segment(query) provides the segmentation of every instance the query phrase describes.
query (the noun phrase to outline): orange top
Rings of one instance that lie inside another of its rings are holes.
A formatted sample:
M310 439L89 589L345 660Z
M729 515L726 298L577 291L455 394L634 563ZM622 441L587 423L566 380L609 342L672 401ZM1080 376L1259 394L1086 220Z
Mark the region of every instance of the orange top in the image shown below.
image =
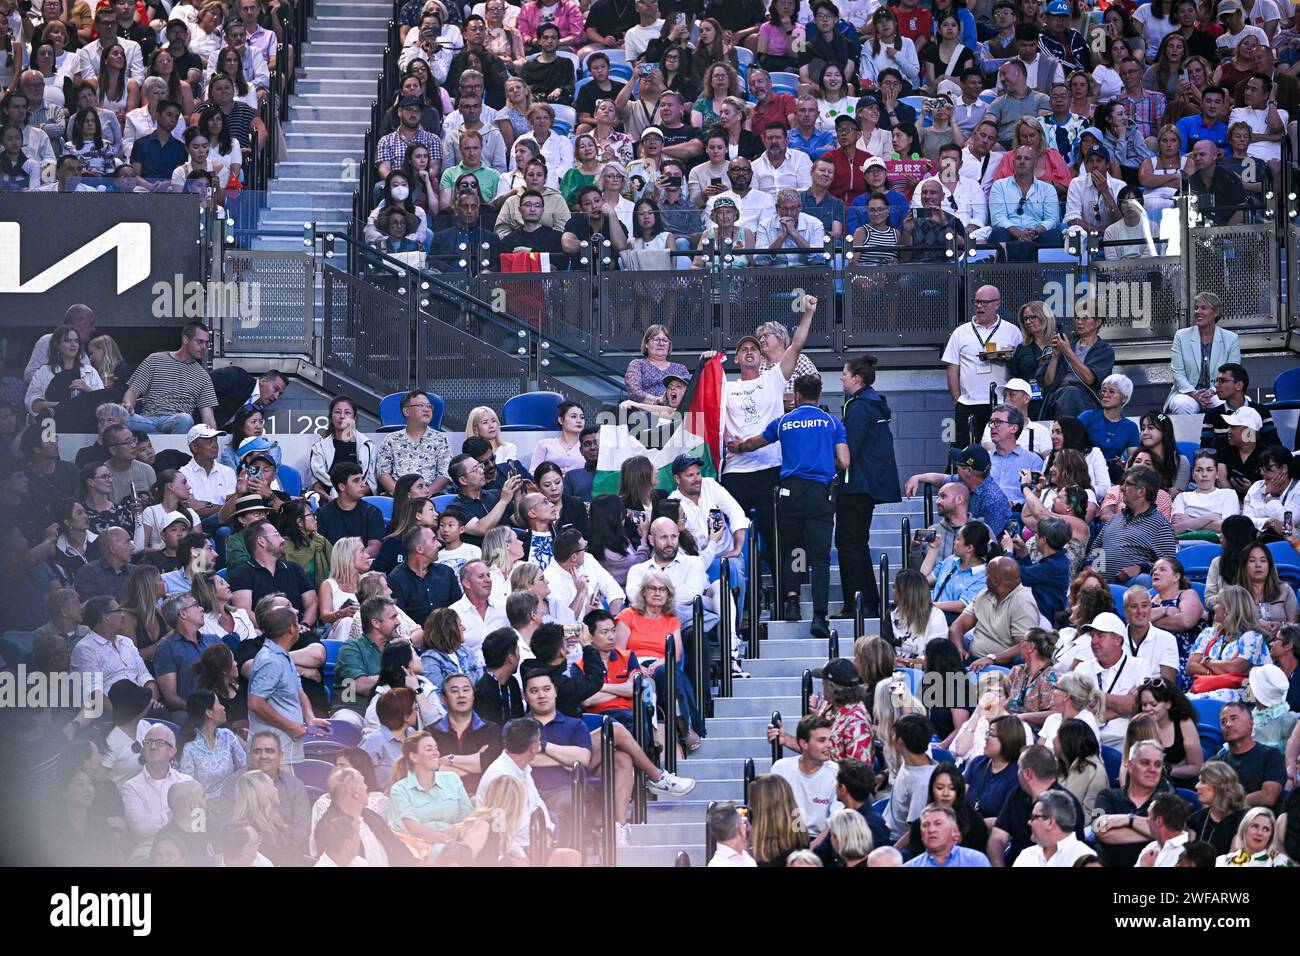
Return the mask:
M674 615L665 615L652 620L629 606L616 616L616 621L627 626L631 632L627 649L641 659L663 660L665 654L665 643L667 638L680 628L680 623Z

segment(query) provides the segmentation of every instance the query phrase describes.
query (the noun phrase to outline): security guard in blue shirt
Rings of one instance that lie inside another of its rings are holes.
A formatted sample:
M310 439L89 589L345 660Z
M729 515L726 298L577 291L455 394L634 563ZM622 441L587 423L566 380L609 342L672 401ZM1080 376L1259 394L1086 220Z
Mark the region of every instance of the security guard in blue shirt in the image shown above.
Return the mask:
M732 452L750 452L779 441L782 452L778 524L785 552L782 557L785 579L785 620L797 622L801 618L798 589L802 574L793 559L795 552L803 551L811 580L814 613L811 634L823 638L829 636L828 613L829 569L834 510L833 484L837 471L849 467L849 453L844 423L818 408L822 385L819 377L804 374L793 382L797 404L795 410L768 424L762 434L740 441L732 438L727 447Z

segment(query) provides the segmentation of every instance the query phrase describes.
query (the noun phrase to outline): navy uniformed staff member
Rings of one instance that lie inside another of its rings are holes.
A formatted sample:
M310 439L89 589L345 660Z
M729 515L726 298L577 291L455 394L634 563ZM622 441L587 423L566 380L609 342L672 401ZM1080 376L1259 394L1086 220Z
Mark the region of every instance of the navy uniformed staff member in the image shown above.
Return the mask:
M773 490L780 476L782 453L780 446L758 446L756 451L738 452L731 445L761 434L767 425L785 412L783 397L786 380L792 375L802 352L818 302L816 296L804 295L803 315L784 354L770 369L760 370L765 360L759 340L751 335L742 336L736 347L735 361L740 371L739 380L724 381L723 392L724 440L729 448L722 467L722 485L745 511L756 509L764 559L774 568L776 557L772 549L774 522ZM716 353L708 352L702 358L709 358Z
M813 609L812 635L828 638L829 557L834 509L832 486L837 470L847 470L851 461L843 422L818 408L822 385L818 377L804 375L795 380L796 409L770 422L761 434L739 441L733 438L728 444L729 450L747 452L779 442L782 450L780 508L777 516L786 553L782 555L786 576L785 619L797 621L801 618L798 593L800 577L792 558L799 549L804 551L812 585Z
M954 403L956 420L953 447L963 448L972 443L982 432L991 414L992 406L989 401L989 386L994 383L1000 388L1005 386L1007 376L1006 363L1012 351L1022 343L1022 334L1014 323L1003 321L998 314L1002 299L996 286L984 285L977 290L974 297L974 315L969 323L964 323L951 334L941 359L947 367L947 385ZM968 427L968 416L975 416L973 435Z

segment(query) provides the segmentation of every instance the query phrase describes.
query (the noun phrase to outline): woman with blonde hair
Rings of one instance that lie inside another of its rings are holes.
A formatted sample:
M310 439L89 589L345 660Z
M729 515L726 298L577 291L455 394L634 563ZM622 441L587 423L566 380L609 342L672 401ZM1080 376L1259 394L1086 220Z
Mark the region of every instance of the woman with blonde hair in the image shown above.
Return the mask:
M872 697L872 711L875 721L876 739L882 743L888 776L896 774L902 766L903 760L894 743L894 726L901 717L909 714L926 715L926 707L910 692L906 679L901 675L894 675L878 682L875 686Z
M542 569L537 563L529 561L519 561L513 566L509 578L510 592L529 591L537 595L541 602L544 623L564 623L573 621L573 614L568 608L562 607L557 599L551 596L549 583L543 574Z
M1258 868L1291 867L1296 865L1288 856L1273 847L1277 821L1271 809L1264 807L1252 807L1243 816L1234 842L1235 850L1217 857L1216 867Z
M1202 766L1195 784L1195 792L1200 806L1188 820L1187 829L1196 839L1211 842L1222 855L1230 852L1242 819L1248 808L1245 791L1235 770L1224 761L1209 761Z
M1128 754L1132 751L1132 747L1140 742L1151 741L1164 749L1164 745L1160 739L1158 720L1151 714L1141 713L1131 718L1127 726L1121 753ZM1127 760L1121 762L1119 777L1119 787L1126 787L1128 782L1128 773Z
M1035 179L1043 180L1056 189L1059 197L1064 198L1073 177L1066 161L1056 149L1049 147L1042 128L1036 117L1023 117L1013 126L1013 147L1003 157L995 171L994 181L1013 176L1015 151L1022 146L1027 146L1035 151Z
M502 440L500 419L494 409L488 406L477 406L470 411L467 420L465 432L466 437L478 436L488 441L493 449L493 456L498 465L518 458L517 445Z
M132 638L143 660L148 664L156 652L160 641L167 636L168 630L157 603L165 594L165 586L158 568L151 565L142 564L136 566L129 574L123 585L118 604L124 613L119 624L120 632Z
M453 674L465 674L475 683L482 675L482 666L478 664L474 654L464 643L465 629L458 614L449 608L441 608L433 611L425 622L422 633L423 652L421 658L425 676L434 687L435 692L439 692L444 681Z
M827 827L832 848L844 867L854 867L864 865L868 856L874 848L874 844L869 827L864 817L855 810L842 809L832 813L828 820Z
M894 671L896 660L894 648L879 635L859 637L855 642L853 653L855 665L865 687L874 687L880 682L890 677Z
M261 852L278 867L301 866L305 862L301 850L295 846L292 828L282 812L279 795L273 780L262 770L250 770L234 778L234 805L232 825L248 825L256 831L262 841Z
M1031 382L1036 378L1041 357L1051 348L1057 330L1055 317L1042 300L1031 300L1020 307L1018 318L1024 340L1016 349L1007 367L1007 376Z
M124 393L131 369L124 361L121 351L112 336L107 334L100 334L91 339L87 344L86 349L90 363L98 373L104 389L114 393L119 398Z
M1008 715L1008 705L1011 699L1011 682L1007 673L1000 671L986 671L978 676L978 703L964 724L960 727L949 748L958 764L964 764L969 758L983 754L991 722L999 717Z
M896 663L911 667L922 667L925 648L931 639L947 638L948 626L944 613L933 605L930 586L923 575L915 569L902 569L896 575L893 583L894 605L891 615L894 636L899 645Z
M511 527L495 527L485 535L482 544L482 558L489 568L493 584L491 599L494 603L499 602L503 603L511 592L509 582L514 568L523 556L523 543Z
M807 849L811 841L803 813L799 809L789 783L783 778L771 773L758 775L750 784L749 796L752 855L759 867L774 868L784 867L788 856L793 852Z
M646 329L642 339L640 349L642 357L630 361L625 374L625 382L631 400L641 402L661 399L665 391L664 379L671 374L689 381L689 372L684 365L671 359L672 341L668 326L661 324L650 324Z
M338 540L333 544L330 560L330 575L321 585L318 592L319 619L322 624L333 625L339 639L345 639L351 631L351 618L359 613L359 603L355 593L360 575L370 570L373 560L359 537L346 537Z
M765 371L780 364L790 345L790 334L786 325L778 321L769 321L759 325L754 333L762 353L763 359L760 365L760 371ZM808 355L801 352L791 374L787 379L785 385L785 394L787 411L793 407L794 382L796 378L806 375L812 375L821 380L821 375Z
M1223 701L1240 701L1251 668L1268 663L1270 658L1257 616L1257 606L1251 593L1242 585L1227 585L1220 590L1213 611L1213 623L1205 628L1190 652L1185 667L1186 674L1193 679L1189 700L1204 699Z
M524 784L516 777L502 775L491 781L483 794L481 805L472 811L459 826L459 840L470 848L478 866L497 866L503 857L513 860L526 860L526 848L518 842L526 800Z
M728 159L743 157L752 161L763 153L761 136L743 127L750 117L750 108L746 101L738 96L727 96L722 102L715 129L720 129L726 134L728 145Z
M205 613L205 620L200 633L221 636L234 633L240 642L255 638L258 633L257 627L246 611L234 604L231 590L225 578L213 572L196 574L192 580L191 594Z
M470 814L472 807L460 777L452 771L442 769L442 760L436 740L428 731L419 731L404 738L401 756L394 763L387 816L390 827L420 858L434 860L445 845L457 839L459 824ZM427 797L436 787L440 798L432 801Z
M1077 719L1089 725L1099 739L1099 725L1105 710L1105 696L1090 676L1072 671L1061 676L1052 692L1051 699L1051 711L1046 714L1022 715L1021 719L1031 724L1036 723L1035 716L1042 722L1037 742L1050 747L1064 720Z

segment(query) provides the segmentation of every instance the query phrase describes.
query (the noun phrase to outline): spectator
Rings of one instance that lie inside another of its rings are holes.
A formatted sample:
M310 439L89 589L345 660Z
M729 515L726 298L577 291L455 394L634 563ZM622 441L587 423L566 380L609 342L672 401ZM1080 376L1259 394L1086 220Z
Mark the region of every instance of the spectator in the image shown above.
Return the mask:
M1024 723L1014 715L1004 715L990 721L983 751L968 761L964 773L966 784L966 800L974 812L990 827L1000 813L1009 795L1018 785L1018 759L1026 744L1027 736Z
M1080 858L1091 855L1091 848L1077 839L1073 830L1077 822L1075 805L1069 796L1048 790L1040 795L1034 806L1030 819L1030 825L1034 846L1028 847L1016 857L1013 867L1073 867Z
M1300 485L1296 480L1300 465L1296 458L1279 445L1269 445L1258 452L1259 480L1250 485L1242 505L1242 514L1249 518L1258 530L1262 542L1290 540L1285 534L1287 513L1300 514ZM1285 616L1288 620L1294 618L1294 607ZM1233 417L1242 416L1253 410L1238 411ZM1230 427L1230 434L1238 430ZM1230 479L1236 488L1235 479Z
M1178 794L1160 794L1151 801L1148 816L1148 824L1154 840L1143 849L1136 865L1140 867L1172 867L1177 865L1191 836L1186 826L1191 809Z
M1021 581L1019 565L1012 558L998 557L990 561L986 576L987 586L959 616L949 631L950 638L960 651L965 652L964 636L968 630L974 632L970 650L972 655L980 655L971 666L980 671L990 663L1013 662L1020 654L1019 644L1029 632L1037 626L1039 616L1033 593Z
M924 807L920 817L921 837L925 852L904 864L905 867L989 867L990 860L983 852L958 845L961 834L956 811L950 806L932 803Z
M1037 33L1016 29L1017 56L1004 62L998 70L998 89L1001 93L988 107L985 116L998 124L998 141L1005 148L1010 148L1016 122L1024 115L1035 118L1051 113L1050 101L1045 91L1054 83L1063 80L1059 63L1049 65L1045 57L1040 61L1037 51ZM1034 81L1031 85L1028 70L1030 64L1036 64ZM1035 55L1028 63L1023 58L1027 50Z
M819 220L801 211L802 198L796 189L782 189L776 195L775 214L759 224L754 247L760 250L795 249L809 250L800 252L760 255L754 260L761 265L812 265L823 258L824 230Z
M316 591L300 566L284 561L284 539L271 523L264 518L252 520L241 533L250 558L231 571L228 578L236 605L251 613L258 602L268 594L279 593L286 595L300 617L303 624L310 627L316 623L318 607Z
M1016 860L1033 842L1030 821L1034 806L1045 792L1056 792L1068 796L1076 812L1073 832L1081 841L1084 835L1084 821L1082 809L1077 800L1057 781L1058 767L1056 758L1046 746L1034 745L1021 752L1018 771L1020 786L1009 795L990 834L987 852L989 861L995 866L1005 866L1007 859Z
M196 598L189 594L174 594L164 601L162 611L169 633L159 644L153 656L153 668L157 678L163 705L177 715L186 710L188 698L195 688L196 676L195 666L204 651L219 639L216 635L201 632L204 621L204 612Z
M1113 614L1103 614L1079 629L1079 635L1091 634L1092 660L1083 659L1076 667L1077 673L1092 680L1100 688L1105 688L1105 703L1103 719L1099 726L1099 739L1102 744L1113 747L1124 741L1129 719L1136 711L1137 692L1143 682L1160 674L1146 656L1130 652L1129 634L1124 622Z
M405 559L387 576L397 605L417 622L426 619L430 612L438 608L449 607L463 596L452 569L436 562L439 546L431 529L417 524L405 533L402 543Z
M729 867L750 868L758 866L748 852L747 843L750 830L747 817L742 817L733 802L716 803L709 807L707 822L709 833L717 848L707 867Z
M592 502L592 489L599 457L599 426L592 425L584 427L580 434L579 450L584 460L584 466L580 469L572 469L565 473L563 479L563 493L568 496L575 497L587 504Z
M1197 212L1211 225L1235 225L1242 221L1248 201L1240 177L1217 164L1218 148L1209 138L1196 141L1191 150L1192 171L1187 177L1187 192L1197 199Z
M482 719L498 725L523 716L523 697L516 675L520 660L518 639L514 631L506 626L487 635L483 642L483 673L473 688L474 710Z
M1206 627L1190 651L1185 668L1186 676L1193 678L1191 697L1225 701L1238 701L1251 668L1268 662L1268 658L1257 615L1257 607L1242 580L1235 585L1226 585L1218 591L1213 607L1213 625Z
M1129 470L1123 481L1124 508L1104 525L1093 554L1095 560L1105 561L1099 567L1109 583L1135 583L1149 586L1152 567L1157 559L1172 557L1177 548L1173 528L1155 506L1160 480L1153 468L1138 466Z
M1286 855L1273 847L1276 821L1271 810L1263 807L1256 807L1246 812L1238 829L1235 853L1226 854L1217 858L1216 867L1289 867L1295 865Z
M791 852L806 849L811 841L804 814L800 811L790 784L784 777L773 773L766 773L755 778L750 787L749 796L752 825L751 844L758 867L782 867Z
M1064 787L1074 795L1086 813L1091 815L1098 796L1109 786L1109 778L1102 758L1092 711L1086 709L1078 713L1093 718L1091 722L1076 718L1067 719L1058 723L1054 737L1041 739L1052 739L1060 761L1060 778ZM1091 689L1095 696L1098 709L1102 706L1100 693L1089 680L1085 686ZM1075 675L1065 675L1064 679L1072 687L1078 686ZM1074 710L1073 702L1067 699L1063 704L1062 717L1067 708Z
M1277 748L1260 743L1253 737L1254 715L1252 709L1239 700L1226 702L1218 715L1225 745L1210 761L1226 763L1235 773L1245 794L1246 805L1254 807L1274 807L1280 801L1287 777L1283 755Z
M430 494L440 494L450 481L446 473L450 458L450 448L445 434L430 427L432 419L432 406L427 393L418 390L404 394L400 407L407 426L402 430L391 434L383 441L376 458L377 480L385 492L393 493L398 477L409 474L420 474L430 485Z
M203 365L211 335L201 323L186 323L182 333L181 347L177 351L152 353L141 365L132 377L122 403L131 413L127 423L130 428L152 433L188 433L196 415L211 428L215 428L214 410L217 400L210 376Z
M137 847L153 837L171 818L167 798L169 789L179 783L192 780L189 776L173 768L171 762L175 756L176 746L175 734L165 724L155 724L150 727L141 743L143 770L120 785L128 842L134 842Z
M1228 119L1230 125L1240 121L1245 122L1250 126L1252 135L1248 155L1269 165L1275 178L1278 174L1280 157L1280 140L1285 133L1289 116L1286 110L1278 108L1276 101L1272 96L1273 82L1267 74L1257 73L1246 80L1244 87L1244 104L1233 109Z
M157 685L131 639L121 634L122 626L121 609L115 597L97 596L86 600L82 614L89 633L72 648L71 669L81 674L84 680L98 682L89 686L109 688L109 704L114 705L114 687L120 682L126 681L141 689L148 695L157 698ZM147 709L149 701L125 689L117 692L123 702L118 718L129 712L139 715ZM125 726L119 720L117 726Z
M1222 854L1229 853L1248 806L1245 792L1234 769L1225 761L1213 760L1204 764L1197 778L1195 790L1200 807L1188 819L1187 828L1196 839L1209 842Z
M247 757L241 742L231 730L221 726L226 720L227 714L222 702L211 690L195 690L186 697L186 707L188 721L179 741L180 757L179 769L201 785L206 796L215 798L220 796L225 781L233 774L247 767ZM181 820L177 824L186 825L192 821Z
M74 575L75 587L80 598L84 601L97 597L109 597L115 601L119 599L128 577L137 567L129 561L133 550L132 540L122 528L110 527L102 531L97 540L100 557L87 563Z
M661 398L663 394L663 377L668 374L689 375L684 365L669 359L672 348L672 341L665 326L657 324L648 326L642 340L641 353L645 358L630 360L625 377L629 395L634 402Z
M317 515L318 526L321 534L333 544L346 537L360 538L366 550L372 557L378 553L383 535L383 519L378 507L364 500L367 490L364 474L360 466L352 462L342 462L332 467L330 477L335 497L321 506Z
M1055 191L1049 183L1035 178L1033 168L1037 158L1033 150L1025 145L1015 150L1014 173L1010 178L994 181L989 197L990 221L993 228L989 236L990 243L1007 243L1006 258L1010 261L1025 261L1031 253L1024 244L1040 247L1059 247L1062 242L1059 207Z
M1093 818L1093 828L1096 833L1099 857L1105 866L1131 867L1136 865L1144 847L1153 835L1148 817L1152 802L1159 794L1171 790L1163 780L1164 760L1161 746L1155 741L1144 740L1134 744L1126 756L1129 779L1127 785L1107 790L1099 796Z

